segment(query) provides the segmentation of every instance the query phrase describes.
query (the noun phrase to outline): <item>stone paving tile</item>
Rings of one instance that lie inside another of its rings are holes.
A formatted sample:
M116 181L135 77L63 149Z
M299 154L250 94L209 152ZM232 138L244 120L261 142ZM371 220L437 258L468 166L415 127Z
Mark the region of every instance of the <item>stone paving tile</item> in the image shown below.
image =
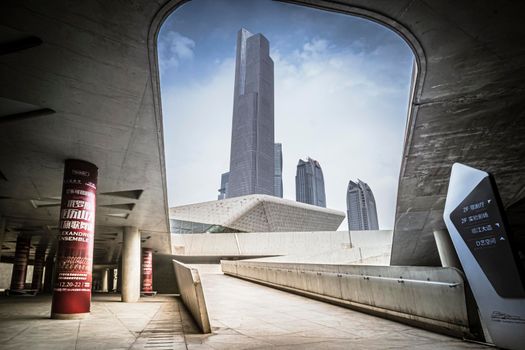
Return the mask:
M18 297L0 297L0 349L68 349L84 350L93 349L128 349L140 339L143 332L153 319L163 321L164 313L158 311L167 310L170 329L177 329L179 334L170 340L170 344L182 345L186 349L181 322L177 326L175 318L171 312L173 308L178 316L178 302L174 296L161 296L147 299L143 302L125 304L120 302L120 296L115 294L94 294L90 316L80 320L53 320L49 318L50 313L51 297L43 295L30 298ZM154 327L162 325L153 323ZM163 348L154 347L159 350ZM149 342L147 338L145 344Z

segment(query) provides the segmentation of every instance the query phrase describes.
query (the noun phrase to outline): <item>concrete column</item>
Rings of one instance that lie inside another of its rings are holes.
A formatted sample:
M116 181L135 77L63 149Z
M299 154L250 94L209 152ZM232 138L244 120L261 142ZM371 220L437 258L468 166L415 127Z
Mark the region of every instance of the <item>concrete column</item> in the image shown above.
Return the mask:
M110 291L115 292L119 291L118 290L118 269L115 268L115 269L110 270Z
M5 240L5 234L7 221L5 217L0 217L0 247L2 247ZM0 249L0 261L1 259L2 253L2 249Z
M121 256L118 262L118 267L116 270L117 282L116 289L117 293L121 293L122 289L122 258Z
M135 302L139 300L140 292L141 244L141 238L140 233L137 227L125 227L123 237L122 260L122 302Z
M45 256L47 245L39 245L36 250L34 264L32 280L31 289L39 291L42 289L42 280L45 261Z
M95 228L96 188L98 176L98 168L93 164L80 160L69 159L65 161L59 227L57 238L58 243L52 304L51 317L61 319L76 319L84 317L89 314L91 301L93 259L93 252Z
M147 292L152 292L153 290L152 285L153 275L153 263L152 248L142 248L142 291Z
M102 272L101 277L101 291L104 292L108 292L108 286L109 280L108 282L109 277L109 273L108 269L104 269Z
M441 230L436 230L433 232L437 247L439 256L443 267L454 267L462 270L462 267L450 237L448 230L443 229Z
M11 281L10 290L19 291L24 289L25 282L29 257L31 238L27 236L23 235L18 235L16 244L15 253L15 259L13 267Z
M48 254L45 265L45 269L44 284L43 291L47 293L51 293L53 288L54 265L55 252L53 251Z
M114 289L114 269L109 269L108 272L108 292L112 292Z

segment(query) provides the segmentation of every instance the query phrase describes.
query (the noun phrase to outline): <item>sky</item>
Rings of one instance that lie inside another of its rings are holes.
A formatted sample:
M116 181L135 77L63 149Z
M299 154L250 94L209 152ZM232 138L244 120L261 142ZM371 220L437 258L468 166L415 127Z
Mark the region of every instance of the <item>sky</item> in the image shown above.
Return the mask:
M158 45L169 207L217 199L221 174L229 170L236 38L237 32L242 26L254 34L261 33L270 41L270 55L274 62L275 114L275 142L283 143L283 176L284 198L295 200L295 176L298 159L310 157L319 161L324 174L327 207L346 212L346 191L349 180L360 179L370 185L376 199L380 229L393 229L395 208L413 60L413 53L401 37L389 29L367 19L266 0L194 0L175 10L165 21L158 36ZM338 229L347 230L346 219Z

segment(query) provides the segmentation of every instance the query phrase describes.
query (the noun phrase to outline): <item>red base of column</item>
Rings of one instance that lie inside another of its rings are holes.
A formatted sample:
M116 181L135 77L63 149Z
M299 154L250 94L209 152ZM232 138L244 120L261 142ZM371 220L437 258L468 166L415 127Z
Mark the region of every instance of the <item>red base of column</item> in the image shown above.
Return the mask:
M90 313L88 312L86 313L64 314L58 313L52 313L51 316L52 319L68 320L83 319L90 315Z
M29 289L17 290L10 290L8 289L4 292L6 296L15 296L19 295L26 296L36 296L38 292L38 290Z
M141 296L155 296L157 293L157 291L141 291Z

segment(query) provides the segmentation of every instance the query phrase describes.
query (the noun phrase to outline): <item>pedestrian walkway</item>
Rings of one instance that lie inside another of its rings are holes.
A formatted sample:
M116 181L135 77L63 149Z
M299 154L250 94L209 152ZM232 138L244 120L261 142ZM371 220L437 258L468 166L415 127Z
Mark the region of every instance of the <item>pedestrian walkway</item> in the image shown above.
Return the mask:
M93 294L91 313L87 318L80 320L50 320L51 295L41 295L34 297L0 297L0 349L47 349L51 350L92 349L147 349L153 347L158 350L169 349L187 349L184 340L183 323L178 299L173 296L159 296L148 298L142 298L139 303L120 303L120 295L114 294ZM187 329L191 332L191 327Z
M336 306L221 274L220 265L191 265L199 269L204 290L208 310L214 335L207 337L186 335L188 349L329 349L418 349L423 350L446 349L491 349L491 348L430 332L399 323Z
M49 320L51 296L21 297L0 297L0 349L41 349L58 350L83 349L212 350L267 349L414 349L424 350L445 349L492 349L483 346L444 336L380 318L288 293L224 275L220 271L220 265L194 265L200 272L213 332L206 335L199 334L195 325L177 297L166 295L143 298L137 303L121 303L118 294L94 294L91 315L82 320Z

